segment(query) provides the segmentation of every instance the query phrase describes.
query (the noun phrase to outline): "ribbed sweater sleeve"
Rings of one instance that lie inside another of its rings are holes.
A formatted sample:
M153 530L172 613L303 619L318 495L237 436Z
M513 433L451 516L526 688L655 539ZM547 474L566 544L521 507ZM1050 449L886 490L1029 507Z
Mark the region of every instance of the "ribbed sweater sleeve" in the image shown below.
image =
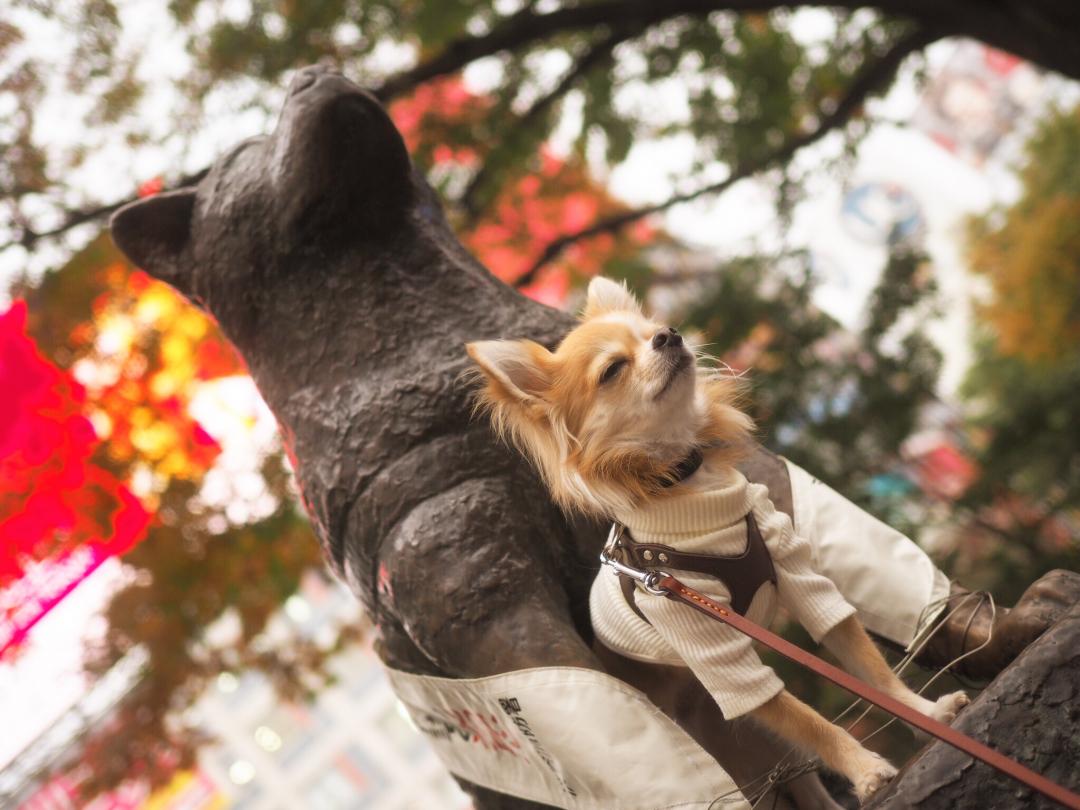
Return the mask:
M828 631L845 619L856 613L856 609L846 601L832 581L816 571L813 566L811 546L805 538L795 534L790 517L776 509L768 495L767 487L757 484L750 484L748 490L754 516L772 557L777 576L778 601L790 612L818 643Z

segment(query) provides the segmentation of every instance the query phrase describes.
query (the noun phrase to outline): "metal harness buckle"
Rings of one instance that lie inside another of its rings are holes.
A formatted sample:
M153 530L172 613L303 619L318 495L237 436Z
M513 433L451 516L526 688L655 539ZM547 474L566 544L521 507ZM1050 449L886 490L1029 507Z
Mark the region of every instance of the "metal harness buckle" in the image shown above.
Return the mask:
M659 571L647 571L633 567L619 560L616 556L619 550L623 548L622 538L626 528L620 523L614 521L607 540L599 555L602 564L609 566L619 575L627 576L634 580L649 593L660 596L664 595L668 592L657 584L665 577L670 576L667 572Z

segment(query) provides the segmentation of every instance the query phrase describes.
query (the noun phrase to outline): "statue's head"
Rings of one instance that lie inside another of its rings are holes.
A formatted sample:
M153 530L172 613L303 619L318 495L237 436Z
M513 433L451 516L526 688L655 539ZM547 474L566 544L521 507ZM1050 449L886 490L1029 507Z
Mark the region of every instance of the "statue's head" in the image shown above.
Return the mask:
M114 241L134 263L215 311L215 304L246 288L272 281L271 274L284 272L306 256L333 265L340 255L359 243L387 239L403 225L414 192L409 158L400 135L377 99L340 75L319 65L299 70L292 83L278 125L271 135L247 139L218 160L197 185L147 198L120 209L110 221Z

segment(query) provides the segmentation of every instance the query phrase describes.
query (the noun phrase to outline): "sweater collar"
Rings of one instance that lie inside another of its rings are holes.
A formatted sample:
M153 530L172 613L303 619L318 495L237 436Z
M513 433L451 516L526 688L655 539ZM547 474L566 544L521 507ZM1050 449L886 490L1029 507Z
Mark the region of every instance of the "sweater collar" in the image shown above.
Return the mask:
M615 517L640 541L640 535L679 534L698 534L723 528L744 519L750 507L746 478L735 470L729 484L706 491L697 491L687 487L676 487L667 490L649 502Z

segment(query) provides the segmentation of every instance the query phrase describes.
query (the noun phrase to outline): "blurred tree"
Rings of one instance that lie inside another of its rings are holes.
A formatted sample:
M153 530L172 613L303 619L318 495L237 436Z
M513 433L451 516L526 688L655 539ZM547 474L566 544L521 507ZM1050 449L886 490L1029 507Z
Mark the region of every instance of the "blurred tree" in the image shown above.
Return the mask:
M1076 415L1080 410L1080 174L1075 157L1080 147L1080 110L1054 111L1030 139L1020 176L1024 187L1018 200L1009 207L995 210L972 222L969 255L973 269L987 277L992 291L981 309L983 324L964 391L971 403L973 427L978 430L977 458L983 473L962 501L974 514L970 528L983 550L975 573L1007 598L1015 596L1033 576L1055 567L1076 569L1080 564L1080 552L1075 529L1080 507L1080 435L1076 428Z
M39 4L19 0L11 20L0 31L0 48L7 52L0 92L7 106L19 111L0 126L0 140L11 144L0 180L0 194L13 213L3 241L28 249L114 209L122 200L102 205L69 188L70 174L111 144L158 147L158 168L173 183L190 181L200 166L182 167L193 137L219 114L225 94L231 109L261 110L267 117L277 110L285 71L325 58L390 102L482 60L490 89L482 113L462 117L453 103L428 115L417 154L427 169L435 150L469 150L474 156L466 176L441 189L466 230L492 207L501 191L541 167L544 144L555 130L594 171L622 164L636 140L646 135L690 139L693 154L677 197L613 218L597 210L592 221L552 236L521 281L531 284L537 270L571 243L614 230L680 201L724 190L739 179L768 170L780 204L791 202L787 163L797 151L836 129L857 137L864 100L887 88L902 60L944 35L966 32L1079 75L1068 31L1068 12L1045 0L1022 15L889 1L876 12L842 4L818 11L830 32L810 42L795 35L792 10L764 2L751 9L698 0L656 5L633 0L604 0L541 10L529 2L398 3L382 0L287 3L268 0L226 5L199 0L170 2L167 21L187 50L188 67L173 97L150 104L138 70L148 58L149 42L124 36L123 21L139 22L138 12L109 0ZM42 102L56 92L57 71L84 102L68 113L81 124L77 142L35 125ZM27 29L73 43L50 59L19 45ZM682 97L662 110L648 100L661 90ZM1041 14L1056 26L1035 28Z
M970 259L973 269L989 278L994 294L981 308L981 315L997 335L997 347L1002 355L1017 357L1030 365L1053 364L1074 352L1080 340L1080 170L1074 157L1080 144L1080 107L1069 112L1058 111L1049 116L1028 143L1025 163L1019 175L1024 188L1020 200L974 221L970 238Z
M750 400L761 440L904 531L916 528L902 510L879 514L883 506L872 499L869 483L873 476L888 472L899 463L899 445L912 433L922 407L934 401L941 359L939 350L920 332L920 325L937 310L932 270L920 253L900 244L894 248L880 280L869 301L864 326L853 334L815 307L811 299L814 281L809 255L800 252L774 258L755 256L729 262L701 279L686 312L687 324L701 330L709 352L717 355L737 373L752 370Z
M218 452L189 413L191 382L242 370L209 322L120 261L99 232L101 219L134 196L193 181L202 167L190 157L197 135L228 111L254 113L261 128L278 109L287 72L325 58L387 101L419 164L444 198L463 239L497 275L549 303L559 303L580 278L602 270L649 286L653 256L639 248L669 241L645 222L649 215L757 176L770 187L781 214L799 198L802 177L791 161L800 150L837 131L849 146L866 130L864 103L887 88L904 60L941 36L965 32L1074 76L1080 76L1075 40L1080 23L1070 5L1041 0L1022 9L882 0L873 11L838 3L816 11L828 32L810 42L796 35L793 11L775 4L604 0L566 5L474 0L432 3L346 0L316 2L171 0L164 18L187 53L173 95L162 97L140 77L157 44L124 28L139 19L139 5L102 0L15 0L11 17L0 22L0 199L10 215L0 223L0 250L61 269L29 289L32 332L43 352L86 387L85 413L101 440L93 462L125 482L141 481L137 494L157 514L144 542L127 556L133 579L109 607L110 632L88 661L99 672L137 644L148 650L147 676L117 719L126 737L106 728L87 744L99 788L134 773L158 782L190 757L201 740L176 720L216 672L260 667L289 695L299 695L324 680L327 648L298 643L287 650L264 647L261 633L274 609L296 588L303 571L318 564L316 546L292 507L279 456L269 455L262 471L275 509L238 524L198 497L199 484ZM864 501L867 477L888 466L933 386L939 360L916 326L933 290L917 255L899 249L889 262L863 330L851 338L809 304L813 275L806 255L740 258L707 275L685 315L732 367L753 368L754 402L765 441ZM675 196L635 210L620 205L594 180L617 168L643 137L668 138L693 153ZM81 177L96 155L120 149L124 173L90 191ZM222 649L207 646L204 628L223 614L239 617L241 633ZM64 129L42 125L45 102L71 96ZM487 92L470 94L459 75L470 64L482 73ZM1038 227L1062 236L1068 212L1062 209ZM55 44L49 53L28 47L28 33ZM660 91L676 94L670 110L653 103Z
M976 431L975 456L982 473L958 504L970 510L971 520L955 554L958 571L967 569L969 580L992 590L1003 600L1014 599L1033 578L1055 568L1080 569L1077 523L1080 515L1080 443L1075 425L1080 399L1080 352L1075 348L1051 366L1032 366L1017 358L1000 354L992 338L984 336L977 348L976 360L964 387L972 402L971 424Z
M155 787L167 783L175 770L193 766L198 748L209 740L198 726L190 726L184 715L220 673L263 672L284 700L308 700L332 679L326 665L334 654L363 635L362 625L341 626L329 645L293 633L281 639L264 632L271 617L298 588L304 571L322 569L322 556L306 522L287 495L280 455L267 458L267 482L280 500L273 515L246 525L214 526L222 517L216 510L195 508L197 489L189 481L172 485L163 494L157 518L146 539L123 559L131 569L131 583L112 596L106 614L109 629L103 642L88 654L89 671L99 676L137 645L148 655L140 681L105 728L92 729L78 766L92 775L81 787L88 793L113 787L132 777L146 779ZM224 640L208 638L208 629L225 617L232 618L238 630Z

